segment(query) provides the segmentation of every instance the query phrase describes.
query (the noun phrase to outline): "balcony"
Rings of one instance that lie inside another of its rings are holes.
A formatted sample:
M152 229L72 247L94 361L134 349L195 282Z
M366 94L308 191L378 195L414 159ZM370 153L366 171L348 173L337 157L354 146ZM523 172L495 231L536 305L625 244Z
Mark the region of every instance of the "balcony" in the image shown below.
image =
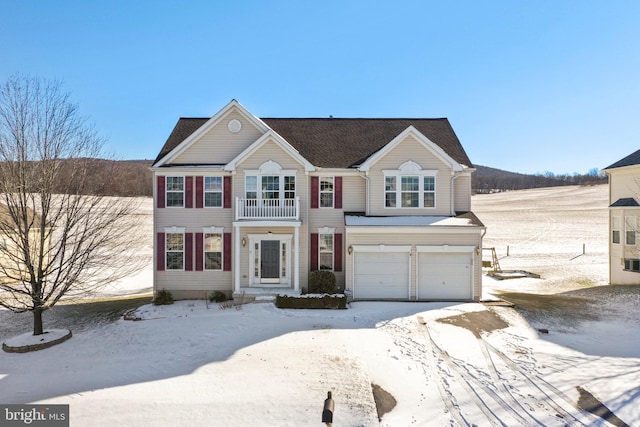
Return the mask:
M299 220L300 208L300 201L299 197L292 199L249 199L236 197L236 219L241 220L245 219L272 220L288 219Z

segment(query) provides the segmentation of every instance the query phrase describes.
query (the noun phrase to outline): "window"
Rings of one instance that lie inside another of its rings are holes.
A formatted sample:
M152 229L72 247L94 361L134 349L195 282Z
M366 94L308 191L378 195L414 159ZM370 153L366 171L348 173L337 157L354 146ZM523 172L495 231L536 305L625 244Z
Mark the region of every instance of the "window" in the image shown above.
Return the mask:
M166 270L184 270L184 233L166 233L165 245L166 251Z
M222 177L204 177L204 207L222 207L223 201L223 181Z
M625 241L627 245L636 245L636 216L629 216L625 218Z
M250 175L245 177L245 196L247 199L278 200L282 197L285 199L295 199L295 176L291 175L280 176L272 175L257 176L255 175ZM261 186L259 193L258 188L258 181Z
M332 271L333 269L334 238L334 234L319 234L319 270L325 270Z
M172 177L168 176L170 177L166 177L166 207L184 207L184 177Z
M222 234L218 233L204 233L204 261L205 259L204 268L206 270L222 270Z
M640 272L640 259L625 259L624 262L624 270L627 271L636 272Z
M245 194L247 199L257 199L257 176L247 176L245 182Z
M334 204L334 177L320 177L320 184L319 195L320 199L319 204L320 207L333 208Z
M294 199L295 197L295 176L285 176L284 179L284 198L287 199Z
M390 208L394 208L398 207L405 208L421 208L419 207L434 208L436 205L436 198L435 194L436 182L436 177L433 175L426 175L423 173L420 175L396 175L389 174L385 175L385 207ZM398 188L398 182L400 183Z
M279 176L262 176L262 200L271 199L280 199L279 192L280 188L279 183Z
M396 207L396 176L385 176L385 207Z
M423 176L423 207L427 207L431 208L435 207L435 176Z
M612 243L617 244L621 243L621 241L620 218L618 217L612 217Z
M402 176L401 179L401 207L419 207L419 177L415 176Z

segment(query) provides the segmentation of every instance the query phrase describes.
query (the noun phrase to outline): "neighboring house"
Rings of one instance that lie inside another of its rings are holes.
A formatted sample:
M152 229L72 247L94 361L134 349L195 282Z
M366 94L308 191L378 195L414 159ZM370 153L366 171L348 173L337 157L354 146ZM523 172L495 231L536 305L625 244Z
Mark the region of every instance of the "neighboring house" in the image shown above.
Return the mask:
M309 273L315 270L334 271L339 289L350 291L354 299L433 300L479 300L481 296L481 249L485 227L471 211L471 173L475 170L447 119L256 118L234 99L211 118L180 118L151 168L154 174L154 215L155 247L154 290L169 289L176 298L202 298L217 289L245 301L263 293L298 293L307 289Z
M607 167L603 170L609 177L609 284L640 284L640 243L638 233L638 227L640 220L640 149L632 154Z

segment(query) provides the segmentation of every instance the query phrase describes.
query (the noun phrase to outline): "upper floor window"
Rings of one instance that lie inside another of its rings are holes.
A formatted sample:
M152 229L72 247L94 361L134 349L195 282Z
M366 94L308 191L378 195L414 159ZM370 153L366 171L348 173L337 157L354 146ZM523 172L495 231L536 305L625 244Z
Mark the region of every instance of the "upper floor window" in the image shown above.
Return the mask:
M204 207L223 207L223 178L217 176L215 177L204 177Z
M285 175L286 176L268 175L260 176L250 175L245 178L245 197L248 199L276 200L281 199L295 199L295 176Z
M319 183L320 185L319 192L319 196L320 200L319 205L320 207L333 208L334 204L334 177L320 177Z
M166 258L166 270L184 270L184 233L166 233L165 244Z
M626 245L636 245L636 216L626 216L625 219L625 241Z
M612 217L611 221L612 227L612 243L617 244L621 243L621 229L620 218L618 217Z
M166 207L184 207L184 177L177 177L168 176L166 179Z
M385 175L385 185L384 189L385 199L385 207L390 208L400 207L403 208L421 208L419 207L434 208L436 205L436 196L435 192L436 182L436 177L433 175L409 175L391 174L387 172Z

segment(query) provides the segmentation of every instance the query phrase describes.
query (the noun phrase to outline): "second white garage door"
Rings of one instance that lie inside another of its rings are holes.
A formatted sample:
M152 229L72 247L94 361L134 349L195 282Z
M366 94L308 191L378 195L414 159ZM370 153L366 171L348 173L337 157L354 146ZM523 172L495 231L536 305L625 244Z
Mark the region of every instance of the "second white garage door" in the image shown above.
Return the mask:
M418 278L418 299L461 300L467 300L472 299L472 254L468 252L454 253L423 252L419 253Z
M409 269L410 257L408 252L371 252L359 251L354 253L354 299L408 299L409 287Z

